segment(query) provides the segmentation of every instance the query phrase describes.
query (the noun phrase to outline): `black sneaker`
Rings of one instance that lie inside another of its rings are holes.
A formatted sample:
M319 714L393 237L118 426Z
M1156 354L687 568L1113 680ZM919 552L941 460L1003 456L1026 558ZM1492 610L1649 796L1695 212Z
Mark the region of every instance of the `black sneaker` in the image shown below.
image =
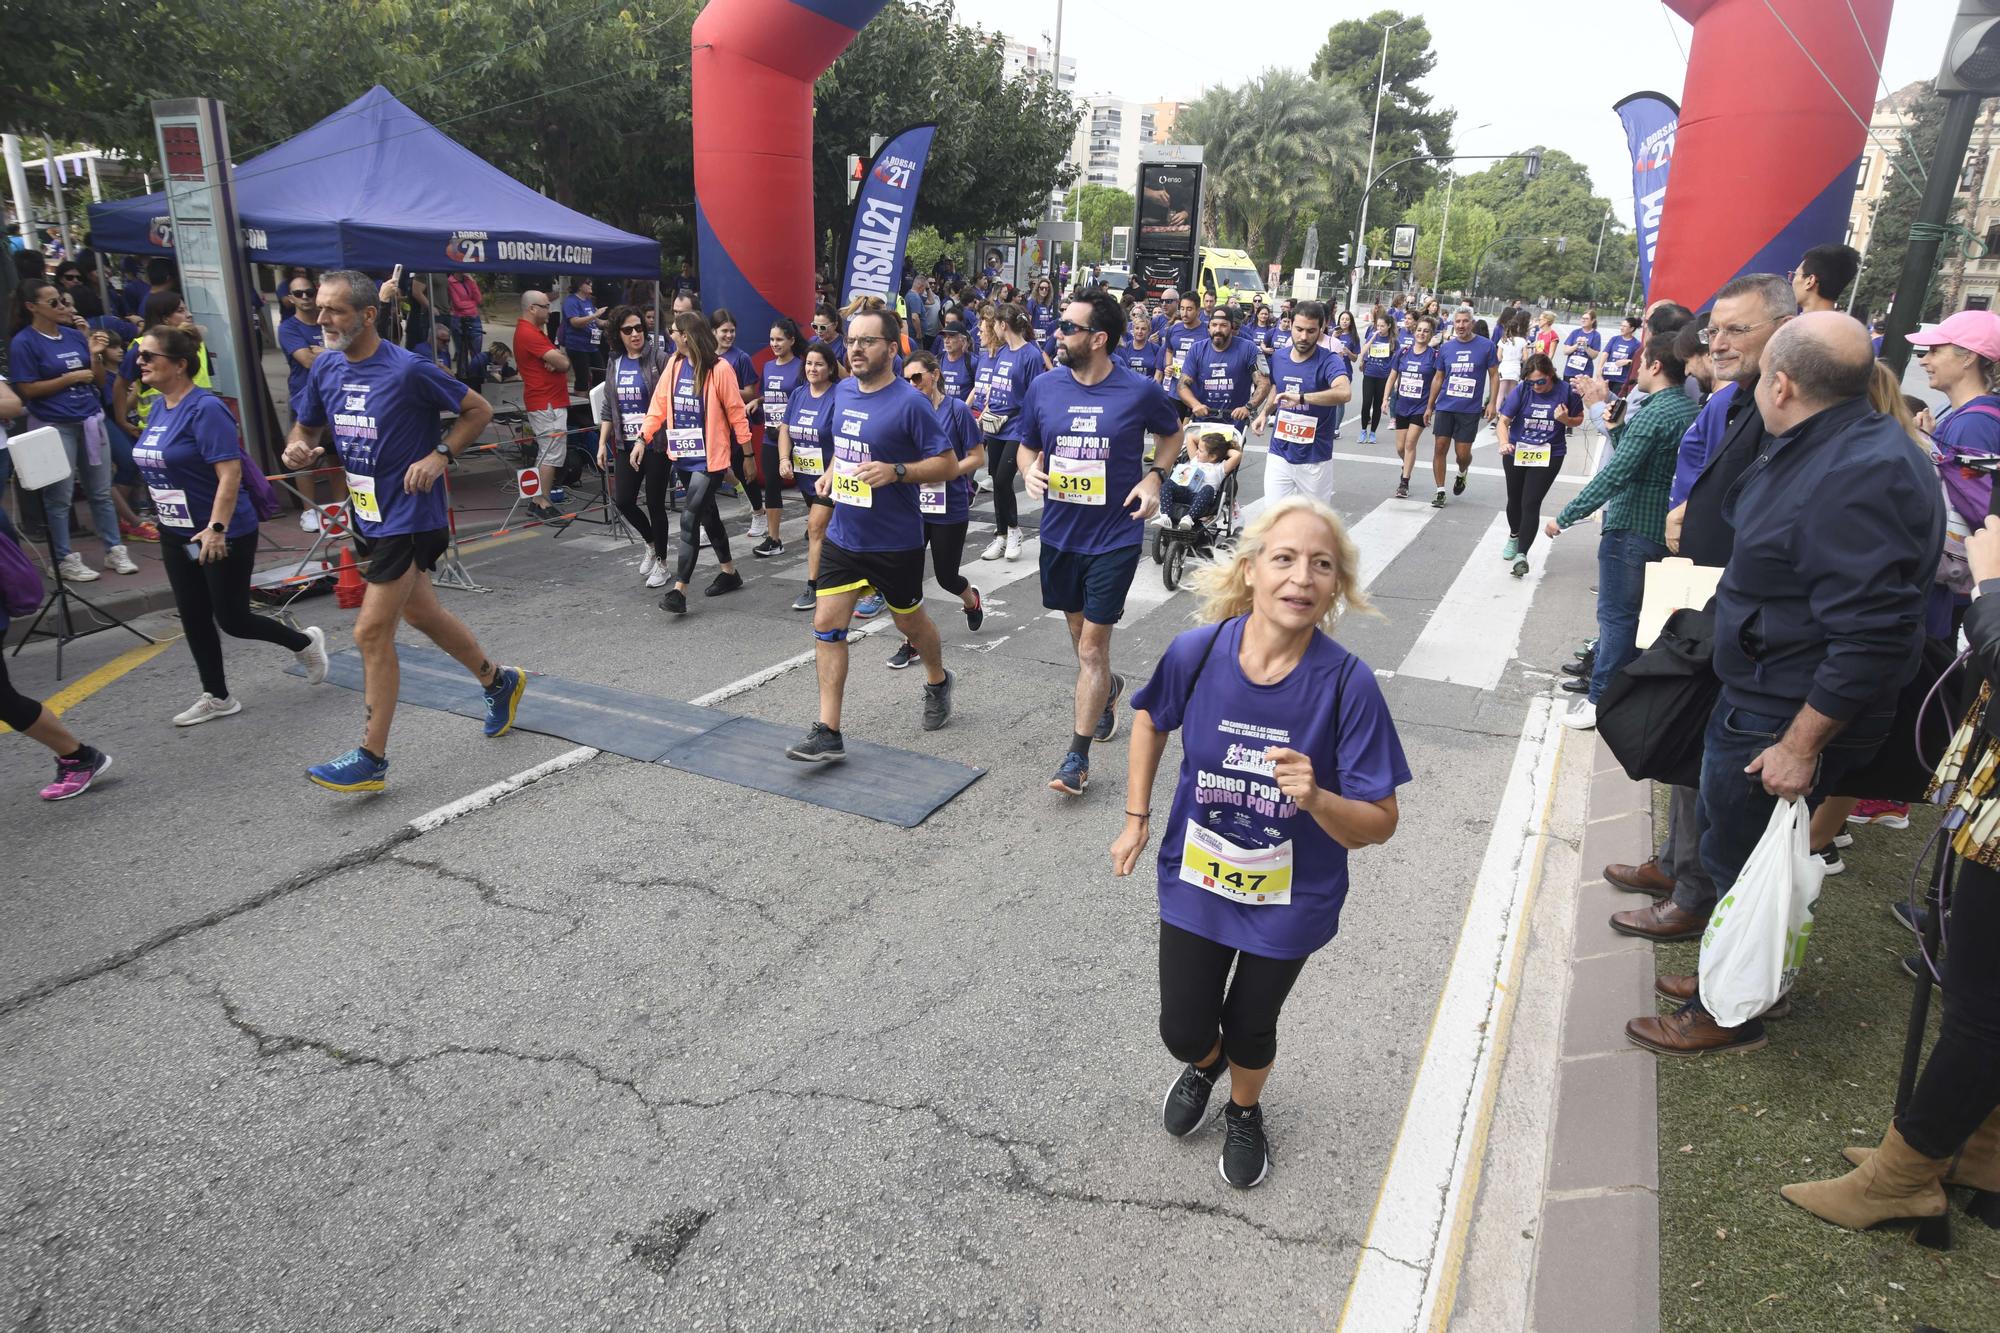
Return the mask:
M1591 657L1585 658L1561 664L1560 669L1562 674L1573 677L1586 678L1591 674L1594 668L1594 662Z
M1219 1059L1214 1069L1206 1074L1192 1064L1185 1066L1167 1092L1163 1104L1163 1125L1167 1132L1177 1137L1186 1137L1214 1118L1208 1112L1208 1105L1216 1083L1227 1064Z
M1590 683L1588 678L1580 676L1562 681L1560 688L1564 691L1577 694L1582 694L1588 691Z
M1891 904L1891 910L1898 922L1914 933L1920 933L1928 925L1930 912L1927 907L1920 916L1906 899L1896 901Z
M925 683L922 728L927 731L934 731L943 727L949 719L952 711L953 673L947 670L945 680L937 684Z
M1409 498L1409 478L1405 477L1400 479L1395 492L1395 498L1404 499Z
M1117 705L1125 686L1125 679L1114 672L1111 677L1111 686L1105 707L1093 734L1093 741L1101 743L1111 740L1116 735L1118 718Z
M1239 1107L1232 1102L1224 1108L1226 1138L1219 1162L1220 1174L1227 1184L1240 1189L1254 1188L1268 1177L1270 1164L1267 1140L1262 1123L1261 1106Z
M741 589L744 585L744 581L740 574L724 570L705 588L705 596L712 597L723 595Z
M803 590L794 600L789 608L795 611L813 611L816 606L816 591L813 583L809 581Z
M1941 981L1931 972L1930 967L1920 953L1903 957L1901 964L1902 970L1913 979L1924 977L1929 979L1933 988L1941 989Z
M823 763L840 761L845 758L844 742L840 733L816 721L803 739L786 750L786 757L797 761Z
M968 588L974 598L974 606L963 609L969 630L975 632L979 630L983 622L984 611L983 606L983 596L976 586Z
M766 558L783 554L785 547L783 542L767 537L751 550L754 557Z
M1844 873L1845 866L1837 848L1830 845L1813 853L1824 864L1824 873L1829 876Z
M905 639L886 664L890 670L903 670L919 659L919 654L912 642Z
M1431 503L1431 507L1440 509L1446 506L1446 492L1442 489L1437 489Z
M676 588L670 588L663 596L659 604L660 608L676 615L685 615L687 611L687 604L684 591Z
M1461 470L1457 475L1453 485L1453 495L1462 495L1466 487L1469 474L1465 471Z

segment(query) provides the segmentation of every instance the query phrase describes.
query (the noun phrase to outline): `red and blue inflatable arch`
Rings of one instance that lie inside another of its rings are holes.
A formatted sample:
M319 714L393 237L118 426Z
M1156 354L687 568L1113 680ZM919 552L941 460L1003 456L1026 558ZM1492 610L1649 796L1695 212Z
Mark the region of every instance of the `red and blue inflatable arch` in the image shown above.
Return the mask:
M1808 247L1844 240L1893 0L1850 0L1811 0L1667 0L1694 28L1651 291L1700 310L1725 283L1746 272L1787 273Z
M710 310L727 307L738 320L740 344L761 363L770 357L765 332L779 314L809 325L814 299L814 237L812 152L814 83L885 4L887 0L713 0L693 24L691 63L694 171L699 280L703 306Z

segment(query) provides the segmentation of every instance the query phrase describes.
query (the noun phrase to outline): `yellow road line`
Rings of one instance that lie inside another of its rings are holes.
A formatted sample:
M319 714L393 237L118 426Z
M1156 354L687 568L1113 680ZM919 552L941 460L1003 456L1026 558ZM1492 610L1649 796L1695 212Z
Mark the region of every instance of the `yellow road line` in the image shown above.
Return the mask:
M59 715L158 655L179 641L182 636L176 636L138 645L72 683L44 701L46 708ZM12 730L0 724L0 734Z

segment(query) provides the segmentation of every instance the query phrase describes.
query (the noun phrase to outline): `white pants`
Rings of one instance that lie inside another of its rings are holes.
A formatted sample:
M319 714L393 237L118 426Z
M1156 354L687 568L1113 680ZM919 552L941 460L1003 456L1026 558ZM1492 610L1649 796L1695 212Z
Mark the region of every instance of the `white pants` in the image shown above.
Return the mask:
M1264 488L1264 497L1267 504L1275 503L1290 494L1303 494L1331 506L1334 492L1332 460L1307 464L1291 463L1274 453L1267 455Z

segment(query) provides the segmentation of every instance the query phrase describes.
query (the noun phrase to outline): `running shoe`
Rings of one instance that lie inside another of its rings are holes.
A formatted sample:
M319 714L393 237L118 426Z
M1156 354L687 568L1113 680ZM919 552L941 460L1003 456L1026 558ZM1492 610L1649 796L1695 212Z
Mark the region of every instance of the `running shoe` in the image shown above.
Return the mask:
M744 585L744 581L740 574L733 571L724 570L718 573L717 577L706 587L704 595L708 597L716 597L741 589Z
M1596 706L1586 699L1577 702L1559 719L1562 725L1573 730L1591 731L1595 730L1597 718Z
M123 544L109 547L104 561L105 567L113 572L123 575L133 575L139 573L139 567L131 558L128 549Z
M1460 469L1453 484L1453 495L1460 495L1464 493L1468 479L1468 472Z
M816 721L803 739L786 750L786 756L795 761L824 763L842 760L846 757L843 740L840 733Z
M767 516L762 510L753 511L746 533L747 537L761 537L767 535Z
M1446 506L1446 492L1441 488L1437 490L1431 503L1431 507L1440 509Z
M98 580L101 576L99 572L88 567L80 553L73 551L61 559L57 567L62 579L68 582L86 583Z
M1409 478L1402 478L1397 485L1394 498L1403 499L1409 498Z
M1059 768L1048 784L1050 789L1072 797L1081 795L1086 789L1090 778L1086 758L1074 751L1067 751Z
M644 582L644 586L649 589L665 588L671 580L664 563L657 563L647 575Z
M1000 558L1006 549L1006 538L1004 533L997 533L983 550L980 556L981 560L995 560Z
M526 685L526 673L516 668L498 666L493 683L483 689L486 713L483 727L484 735L489 738L497 738L507 733L513 726Z
M308 533L318 533L321 529L321 521L319 509L315 506L304 509L299 515L299 524L301 531Z
M969 590L974 598L973 606L964 608L964 614L970 631L978 631L983 623L984 610L983 605L983 596L977 586L970 586Z
M56 780L40 790L39 795L44 801L58 801L70 799L87 791L98 777L112 767L112 756L86 745L73 757L56 757Z
M160 540L160 532L154 523L145 521L130 523L121 519L119 523L120 536L127 540L144 542L157 544Z
M809 581L801 592L791 604L790 609L797 611L811 611L815 609L817 600L816 591L813 584Z
M1847 818L1848 823L1864 825L1872 824L1893 829L1904 829L1909 827L1908 804L1880 800L1866 799L1858 802Z
M205 691L193 704L173 717L173 724L179 727L190 727L241 712L241 703L231 698L218 698Z
M947 668L944 681L934 684L926 682L924 687L922 727L926 731L934 731L943 727L949 719L952 711L952 698L955 676Z
M1830 845L1813 853L1823 864L1825 875L1830 876L1844 874L1845 866L1838 849Z
M1208 1107L1213 1090L1227 1064L1219 1059L1214 1069L1206 1073L1192 1064L1186 1065L1165 1094L1162 1111L1164 1129L1176 1137L1186 1137L1213 1119Z
M1519 554L1518 541L1515 537L1510 536L1504 545L1501 558L1505 562L1510 562Z
M376 759L358 747L331 761L310 767L306 772L310 781L330 790L346 793L381 792L385 787L389 762L385 759Z
M652 550L648 549L644 553L638 567L638 573L642 579L649 577L660 563L659 559Z
M1112 672L1110 689L1106 704L1093 734L1093 740L1100 743L1110 741L1116 735L1118 718L1117 704L1124 690L1126 682L1122 676Z
M534 520L544 523L559 523L564 521L567 516L551 504L530 504L530 513Z
M919 653L911 641L905 639L886 664L890 670L903 670L919 659Z
M684 591L677 588L669 588L659 602L660 608L672 614L679 616L687 614L687 604Z
M752 551L753 556L760 558L767 558L783 554L785 550L784 542L766 536Z
M328 673L329 662L324 633L318 626L306 627L304 632L311 641L307 647L295 653L295 658L305 670L305 682L309 685L317 685L324 682Z
M1511 570L1512 576L1518 578L1524 577L1529 570L1529 563L1526 558L1517 556L1514 560Z
M1019 557L1021 548L1021 534L1019 529L1009 529L1006 538L1004 549L1004 557L1011 562Z
M1832 845L1837 848L1844 849L1852 846L1854 841L1852 834L1843 832L1835 835Z
M1219 1172L1227 1184L1240 1189L1254 1188L1267 1178L1270 1166L1268 1142L1262 1123L1261 1106L1239 1107L1232 1102L1224 1108L1226 1138L1219 1162Z
M871 591L857 603L854 614L857 619L872 619L886 609L886 600L880 593Z

